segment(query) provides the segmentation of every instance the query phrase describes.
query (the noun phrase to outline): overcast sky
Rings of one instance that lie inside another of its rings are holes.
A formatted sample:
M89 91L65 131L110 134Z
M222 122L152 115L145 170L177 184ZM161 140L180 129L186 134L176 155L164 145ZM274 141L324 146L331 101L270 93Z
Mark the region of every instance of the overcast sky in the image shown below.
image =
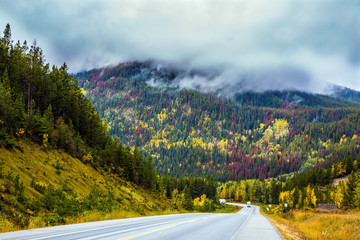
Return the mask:
M306 90L318 91L324 87L324 83L333 83L360 90L360 0L195 0L81 0L1 0L0 5L0 27L4 30L6 23L10 23L14 40L27 40L31 43L35 39L44 51L46 60L52 64L60 65L65 61L72 72L113 64L124 61L153 59L185 63L195 67L212 67L221 68L224 72L223 77L216 80L233 81L237 78L248 79L265 88L298 88Z

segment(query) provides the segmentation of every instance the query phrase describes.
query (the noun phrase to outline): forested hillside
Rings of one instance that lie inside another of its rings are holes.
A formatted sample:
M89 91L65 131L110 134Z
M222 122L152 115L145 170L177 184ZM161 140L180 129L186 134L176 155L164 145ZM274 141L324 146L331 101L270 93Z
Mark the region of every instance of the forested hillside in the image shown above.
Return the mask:
M310 170L305 173L299 174L291 178L281 181L273 179L270 181L252 180L230 181L222 185L217 189L221 198L232 199L242 202L250 201L267 204L274 204L279 205L277 208L270 211L283 211L284 204L288 202L288 209L297 209L317 207L319 203L335 204L340 208L356 208L360 207L360 178L357 172L360 168L360 153L354 160L350 155L341 161L334 163L327 168L319 167ZM347 181L340 181L338 185L333 183L334 179L345 175L349 177Z
M132 151L129 147L125 147L115 138L110 137L106 126L103 122L89 99L85 98L75 78L69 74L65 63L59 68L46 64L42 50L35 43L29 48L26 42L22 44L18 42L14 44L11 38L11 30L8 24L1 39L0 66L0 145L9 149L16 147L15 138L27 137L36 143L42 145L44 149L53 148L63 149L73 156L90 163L94 166L109 170L122 176L128 180L151 189L155 188L155 174L150 161L146 161L136 150Z
M183 72L179 70L158 68L150 63L132 62L116 66L79 73L76 77L86 96L91 99L101 116L105 119L111 135L132 146L138 146L141 152L147 152L152 155L154 164L159 173L165 173L174 176L201 176L214 173L216 180L265 179L295 172L303 173L316 166L328 167L335 162L342 161L350 154L354 160L359 151L359 130L360 112L357 103L338 100L329 96L292 91L258 93L250 92L236 94L231 98L227 98L224 92L205 92L201 89L188 90L181 87L181 78L194 77L205 74L197 71Z
M179 179L163 175L158 175L154 168L151 156L143 151L143 156L137 147L124 146L117 137L110 137L107 124L103 122L89 99L85 97L75 77L69 75L65 62L60 68L47 64L41 48L35 42L29 47L27 43L14 42L11 38L11 29L8 23L0 40L0 231L7 231L21 228L36 227L82 221L121 217L115 211L124 211L130 214L124 216L146 215L154 212L195 210L204 211L215 211L216 191L216 183L212 177L184 178ZM85 216L97 214L94 219Z

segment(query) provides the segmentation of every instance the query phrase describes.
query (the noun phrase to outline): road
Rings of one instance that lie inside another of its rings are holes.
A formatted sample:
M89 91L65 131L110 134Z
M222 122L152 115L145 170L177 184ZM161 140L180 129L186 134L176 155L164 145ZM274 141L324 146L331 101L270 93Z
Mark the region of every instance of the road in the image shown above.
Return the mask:
M274 240L281 239L279 234L264 216L260 215L258 206L253 206L249 208L244 205L245 207L235 214L207 213L198 213L167 215L114 220L60 226L20 231L0 234L0 239L32 240L61 239L71 240L72 239L91 240L100 239L105 240L109 239L114 240L143 239L149 240L154 239L158 240L165 239L169 239L173 240L178 239L194 240L205 239L210 240L229 239L233 240L238 239L269 239Z

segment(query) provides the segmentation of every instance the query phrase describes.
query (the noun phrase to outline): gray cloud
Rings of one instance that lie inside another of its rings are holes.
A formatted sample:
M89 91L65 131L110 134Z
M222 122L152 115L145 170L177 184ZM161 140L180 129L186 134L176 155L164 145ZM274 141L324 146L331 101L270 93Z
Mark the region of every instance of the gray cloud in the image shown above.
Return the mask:
M15 38L31 40L35 38L43 49L49 62L59 65L66 60L72 72L129 60L144 60L149 58L175 62L185 62L193 67L208 68L222 68L223 72L216 78L207 81L206 87L221 85L256 89L293 88L303 90L322 91L326 82L347 86L360 91L360 4L358 0L304 0L300 1L278 0L227 1L217 0L175 0L171 1L161 0L107 0L75 1L71 0L49 1L6 0L1 2L0 13L0 26L4 27L7 22L11 24ZM203 81L199 79L185 79L181 84L188 87Z

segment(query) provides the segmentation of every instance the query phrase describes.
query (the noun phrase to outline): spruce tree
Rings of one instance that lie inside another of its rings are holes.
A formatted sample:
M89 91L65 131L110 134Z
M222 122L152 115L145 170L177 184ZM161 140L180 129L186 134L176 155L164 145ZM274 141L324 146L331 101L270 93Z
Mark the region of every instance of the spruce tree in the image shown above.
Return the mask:
M344 196L344 204L342 205L350 207L354 207L355 205L354 201L355 189L357 185L357 177L354 172L352 172L348 179L348 180L346 184Z
M347 174L352 173L350 172L354 170L353 162L353 160L350 154L346 159L345 166L346 172Z

